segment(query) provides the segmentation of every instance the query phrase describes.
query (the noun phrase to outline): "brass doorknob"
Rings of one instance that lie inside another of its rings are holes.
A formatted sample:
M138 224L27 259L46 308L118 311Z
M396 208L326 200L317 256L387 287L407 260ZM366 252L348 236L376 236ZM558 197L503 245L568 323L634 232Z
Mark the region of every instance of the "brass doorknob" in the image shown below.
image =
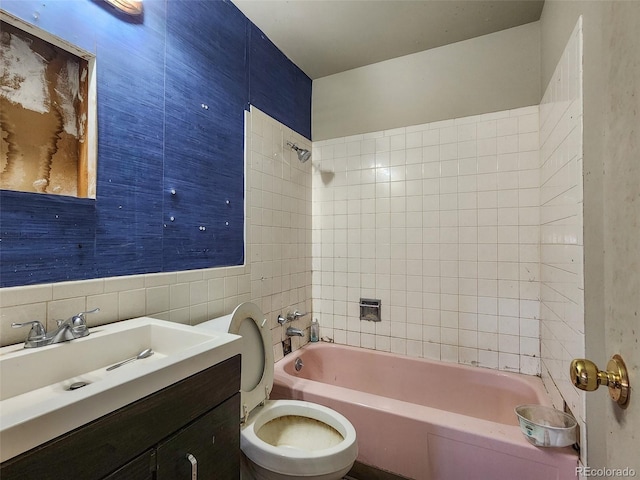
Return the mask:
M628 376L626 367L621 357L616 354L608 362L606 371L601 371L592 361L585 359L573 359L570 365L570 375L573 385L582 390L587 391L594 391L601 385L609 387L609 393L612 399L620 406L625 408L629 402L630 390Z

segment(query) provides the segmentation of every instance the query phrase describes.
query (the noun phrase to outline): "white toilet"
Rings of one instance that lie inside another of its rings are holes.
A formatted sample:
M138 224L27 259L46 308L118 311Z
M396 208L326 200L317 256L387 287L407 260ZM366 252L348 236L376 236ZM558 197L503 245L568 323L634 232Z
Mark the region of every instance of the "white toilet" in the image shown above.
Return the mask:
M326 407L309 402L293 400L267 400L273 385L274 365L272 341L268 322L256 304L247 302L238 306L232 314L199 324L195 327L237 334L243 336L241 379L241 449L243 453L242 480L276 480L281 479L330 480L341 479L351 468L357 456L356 432L351 423L342 415Z

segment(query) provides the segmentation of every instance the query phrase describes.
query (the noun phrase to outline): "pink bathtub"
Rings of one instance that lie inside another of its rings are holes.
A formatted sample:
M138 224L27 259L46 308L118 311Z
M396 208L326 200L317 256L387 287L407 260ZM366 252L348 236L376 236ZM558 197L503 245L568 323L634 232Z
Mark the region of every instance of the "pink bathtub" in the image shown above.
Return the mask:
M486 369L413 358L336 344L318 343L308 345L276 363L272 397L306 400L328 406L346 416L356 428L359 448L358 462L415 480L563 480L576 478L577 454L570 448L538 448L528 443L518 428L514 407L526 403L550 404L539 378ZM305 364L298 373L293 366L298 357Z

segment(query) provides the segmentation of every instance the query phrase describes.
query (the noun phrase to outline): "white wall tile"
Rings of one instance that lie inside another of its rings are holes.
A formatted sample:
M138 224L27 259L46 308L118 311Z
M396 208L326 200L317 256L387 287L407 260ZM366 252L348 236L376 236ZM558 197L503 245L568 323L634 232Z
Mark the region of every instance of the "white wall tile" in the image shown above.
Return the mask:
M519 109L375 133L375 162L362 161L364 151L371 148L371 140L345 139L337 139L335 144L347 144L347 154L360 152L359 176L351 178L350 189L375 181L369 195L352 195L350 204L359 199L359 213L370 215L367 220L362 214L342 226L351 233L338 239L337 225L348 204L340 200L340 182L323 183L315 175L313 189L323 192L313 197L325 199L314 212L314 225L321 220L323 230L313 237L321 245L311 250L322 258L312 263L322 269L321 279L332 285L340 283L338 273L347 264L360 283L352 287L354 308L346 308L347 321L337 326L348 333L340 337L352 342L348 332L360 332L356 302L370 290L382 296L389 291L389 301L383 304L383 320L364 342L372 348L499 368L499 352L515 355L502 358L502 367L518 370L520 363L530 372L536 370L536 364L518 358L532 351L538 335L531 336L537 312L533 305L520 306L521 301L535 302L539 291L537 272L532 279L521 280L521 264L536 265L540 232L537 214L540 196L538 171L538 107ZM331 303L313 301L319 317L334 313L337 298L334 290ZM533 323L520 331L521 315L529 315ZM350 242L357 242L358 248L351 248ZM369 243L375 247L362 250ZM330 154L336 157L335 145Z
M584 296L583 273L582 214L582 98L581 94L582 74L582 29L580 19L568 42L540 106L540 207L539 211L540 239L540 251L523 250L522 257L541 262L539 272L541 300L539 312L528 303L526 315L540 318L540 341L542 378L557 408L562 408L565 400L582 423L585 417L583 392L579 392L565 379L569 359L580 356L584 349ZM579 86L569 88L569 78ZM528 176L522 175L521 185L528 181ZM536 212L529 212L526 219L532 219ZM533 136L523 140L534 142ZM523 340L524 345L529 345L530 340ZM568 61L577 58L581 61Z

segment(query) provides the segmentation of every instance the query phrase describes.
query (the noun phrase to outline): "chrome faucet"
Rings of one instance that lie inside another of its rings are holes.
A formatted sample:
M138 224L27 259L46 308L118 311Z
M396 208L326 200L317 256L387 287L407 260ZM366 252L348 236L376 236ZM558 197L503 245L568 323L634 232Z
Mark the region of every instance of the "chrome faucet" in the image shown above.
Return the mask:
M304 332L301 329L292 327L288 327L286 330L286 335L290 337L293 336L300 336L300 337L304 336Z
M21 323L12 323L12 328L18 328L31 325L31 327L23 348L34 348L68 341L89 335L89 331L86 323L85 314L98 312L101 309L97 308L87 312L82 312L75 315L66 320L57 320L57 330L48 334L43 324L39 320Z

